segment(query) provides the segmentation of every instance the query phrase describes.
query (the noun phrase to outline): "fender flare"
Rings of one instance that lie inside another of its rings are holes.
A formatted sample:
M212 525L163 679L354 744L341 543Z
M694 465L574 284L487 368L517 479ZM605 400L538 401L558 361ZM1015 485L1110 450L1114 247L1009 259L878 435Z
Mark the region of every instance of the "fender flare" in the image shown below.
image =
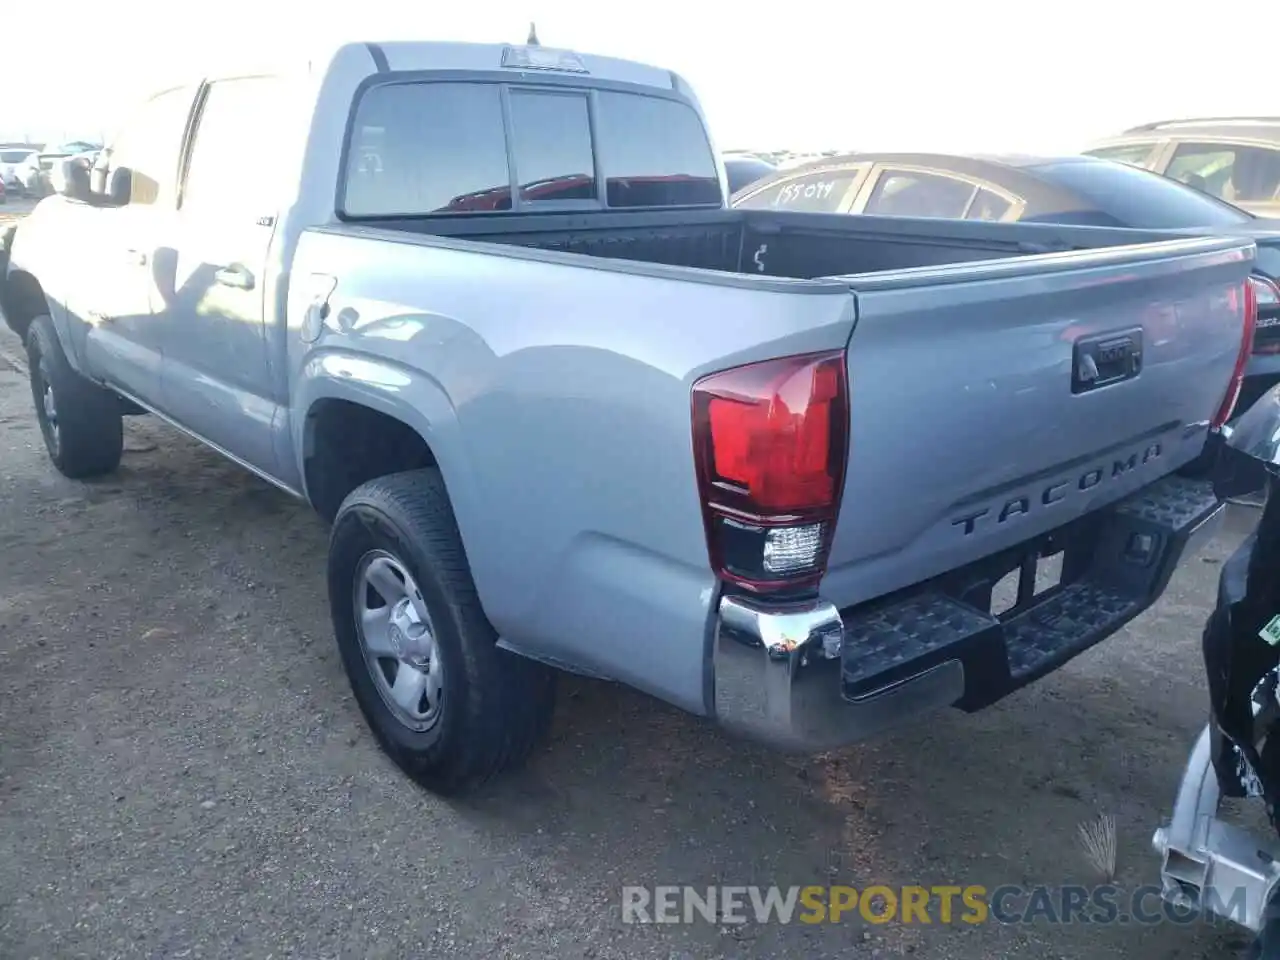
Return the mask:
M428 445L444 480L482 602L485 596L485 558L474 553L488 539L477 534L484 518L469 454L463 442L455 408L440 384L420 371L390 361L341 350L321 350L308 356L295 383L290 408L295 412L290 427L302 490L307 496L305 463L308 452L307 423L316 404L326 400L341 400L369 408L407 425Z

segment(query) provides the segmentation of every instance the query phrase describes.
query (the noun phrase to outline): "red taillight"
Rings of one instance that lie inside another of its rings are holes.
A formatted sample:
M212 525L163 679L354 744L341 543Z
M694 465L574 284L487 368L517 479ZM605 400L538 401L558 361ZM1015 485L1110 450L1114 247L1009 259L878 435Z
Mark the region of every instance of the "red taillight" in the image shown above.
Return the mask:
M1212 429L1218 429L1230 418L1241 391L1245 369L1251 352L1256 328L1258 308L1258 290L1255 284L1269 284L1269 282L1251 276L1244 282L1242 292L1231 291L1230 297L1233 302L1240 299L1243 310L1241 338L1236 362L1228 388L1220 407L1211 424Z
M701 378L692 388L694 452L712 566L719 575L749 590L770 591L816 583L824 573L843 483L848 444L849 410L845 355L843 351L783 358L735 368Z

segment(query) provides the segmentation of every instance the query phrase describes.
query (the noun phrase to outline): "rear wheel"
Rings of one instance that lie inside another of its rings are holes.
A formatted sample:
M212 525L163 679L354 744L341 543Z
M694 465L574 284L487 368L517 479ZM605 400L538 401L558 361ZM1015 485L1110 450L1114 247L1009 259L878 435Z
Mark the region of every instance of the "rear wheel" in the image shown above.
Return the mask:
M401 768L425 787L443 794L461 793L524 761L548 726L554 702L554 671L497 647L497 636L481 609L442 478L433 468L383 477L363 484L346 498L333 522L328 567L329 598L337 642L355 698L381 746Z
M118 400L114 395L76 373L70 366L48 316L38 316L32 321L27 333L27 349L31 389L37 417L49 456L59 471L69 478L84 479L109 473L119 466L123 449L123 427Z

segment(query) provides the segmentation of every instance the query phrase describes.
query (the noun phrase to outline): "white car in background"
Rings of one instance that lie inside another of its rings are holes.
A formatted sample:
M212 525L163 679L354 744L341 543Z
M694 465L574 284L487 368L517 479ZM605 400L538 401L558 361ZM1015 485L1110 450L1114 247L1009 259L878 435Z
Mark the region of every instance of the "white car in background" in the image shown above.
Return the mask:
M26 195L38 198L45 196L52 190L51 173L58 162L69 157L92 152L96 153L101 145L86 141L68 141L60 144L49 144L38 151L34 151L22 161L17 170L22 189Z
M0 178L10 195L19 195L24 192L23 184L18 170L36 151L26 148L0 148Z

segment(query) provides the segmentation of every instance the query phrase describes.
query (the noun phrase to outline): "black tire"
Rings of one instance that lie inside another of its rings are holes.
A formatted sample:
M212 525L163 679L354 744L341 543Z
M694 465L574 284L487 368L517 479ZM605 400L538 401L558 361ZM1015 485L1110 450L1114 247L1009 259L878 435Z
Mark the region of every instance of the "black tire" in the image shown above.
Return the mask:
M1244 955L1247 960L1280 960L1280 897L1273 893L1265 909L1263 927Z
M50 459L62 474L73 479L86 479L110 473L119 466L123 449L123 425L117 396L81 376L71 368L48 316L38 316L31 322L26 339L30 382L37 417ZM54 415L51 419L45 401L46 389L53 395Z
M382 748L410 777L431 791L446 795L474 790L498 774L522 764L545 733L554 707L555 670L497 647L497 636L481 607L444 484L438 470L426 469L377 478L360 486L345 499L333 521L328 562L328 589L335 636L354 696ZM436 720L426 729L412 729L390 708L365 656L356 610L360 572L373 554L392 557L414 581L429 617L444 675Z

